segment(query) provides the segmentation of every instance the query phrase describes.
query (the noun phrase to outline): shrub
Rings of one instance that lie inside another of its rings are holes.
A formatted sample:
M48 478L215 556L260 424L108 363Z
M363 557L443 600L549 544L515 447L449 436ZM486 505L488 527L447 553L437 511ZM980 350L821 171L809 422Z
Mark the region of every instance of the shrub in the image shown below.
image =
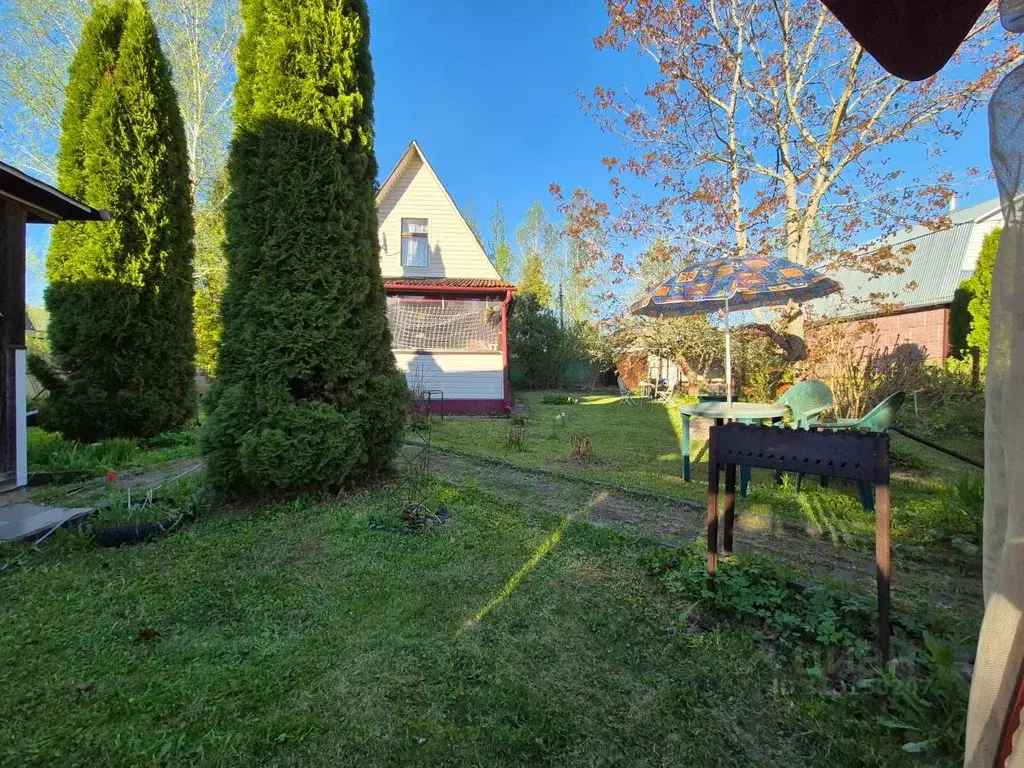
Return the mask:
M778 388L780 383L793 381L792 367L782 350L758 328L743 328L733 334L735 351L733 376L736 387L741 394L753 402L772 402L779 397Z
M989 328L993 271L1000 244L1002 230L998 229L989 233L984 239L975 270L971 277L963 285L972 294L968 308L971 318L970 332L967 338L967 347L977 347L981 353L983 370L988 355L990 335Z
M40 356L32 357L32 373L51 392L39 409L42 425L84 442L115 436L146 437L181 426L194 417L196 407L192 318L193 231L186 140L169 67L160 48L156 29L144 3L119 0L97 3L84 28L81 42L71 67L61 133L57 179L60 189L112 214L110 222L61 222L54 230L47 262L46 306L50 312L48 335L52 349L52 364Z
M508 341L510 355L514 359L524 386L528 388L553 388L561 385L566 351L564 335L554 314L542 304L534 293L526 293L515 302L509 328Z
M836 323L825 324L816 328L809 351L806 367L807 377L825 381L834 394L836 415L841 418L858 418L879 402L897 391L912 392L920 389L926 379L926 368L924 355L920 348L911 344L898 344L894 347L884 347L880 344L878 328L869 320L855 325Z
M520 451L524 450L526 437L526 431L524 426L515 424L511 424L506 433L505 440L506 448Z
M513 362L511 374L515 383L531 389L551 389L565 387L582 387L595 385L601 373L612 368L612 347L607 336L592 323L576 322L563 329L552 310L542 304L534 292L521 294L516 301L509 325L509 351Z
M935 438L954 437L958 438L967 437L980 438L984 436L985 402L983 390L973 388L970 361L959 361L951 359L942 367L929 365L925 367L918 391L913 400L907 403L901 413L901 420L909 429Z
M369 18L363 0L327 4L314 0L244 0L245 29L239 44L235 134L229 160L230 189L225 217L228 282L222 302L223 340L202 443L212 489L233 494L361 485L385 473L401 443L408 389L391 353L379 259L375 189L377 166L373 144L373 77L369 49Z
M968 337L970 333L971 319L969 305L973 297L973 292L969 286L968 281L964 281L956 290L950 307L949 322L949 334L950 354L959 359L964 359L969 351Z

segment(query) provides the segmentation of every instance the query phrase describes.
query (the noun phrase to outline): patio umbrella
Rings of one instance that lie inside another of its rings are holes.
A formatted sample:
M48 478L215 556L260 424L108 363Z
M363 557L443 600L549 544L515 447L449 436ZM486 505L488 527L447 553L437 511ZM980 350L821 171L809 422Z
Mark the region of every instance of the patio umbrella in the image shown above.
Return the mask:
M730 405L732 396L730 312L782 305L792 302L799 303L826 296L843 288L837 281L786 259L757 257L737 259L723 257L707 261L673 275L647 296L631 306L630 313L653 317L674 317L707 314L722 310L725 318L725 337L727 400Z

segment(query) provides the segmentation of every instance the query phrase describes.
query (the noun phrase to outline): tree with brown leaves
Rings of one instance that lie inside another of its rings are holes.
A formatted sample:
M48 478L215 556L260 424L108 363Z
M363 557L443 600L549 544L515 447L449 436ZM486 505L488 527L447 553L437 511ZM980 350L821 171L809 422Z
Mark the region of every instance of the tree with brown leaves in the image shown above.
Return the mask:
M799 264L848 265L876 273L899 270L906 256L884 248L870 253L848 247L870 235L884 235L927 220L940 227L953 176L947 172L934 178L912 178L889 159L895 147L918 144L928 157L937 154L940 137L960 135L968 115L984 102L999 78L1020 55L1019 45L996 40L995 15L986 13L945 72L922 82L905 82L885 73L816 0L608 0L609 27L594 43L600 49L641 54L653 63L651 78L642 92L598 87L581 98L585 109L607 132L621 140L625 154L603 160L611 175L611 205L579 191L566 202L558 185L551 185L557 200L601 219L622 242L665 240L682 259L696 261L716 255L782 255ZM802 337L802 317L797 308L789 308L787 333ZM633 268L620 257L614 265L627 272Z

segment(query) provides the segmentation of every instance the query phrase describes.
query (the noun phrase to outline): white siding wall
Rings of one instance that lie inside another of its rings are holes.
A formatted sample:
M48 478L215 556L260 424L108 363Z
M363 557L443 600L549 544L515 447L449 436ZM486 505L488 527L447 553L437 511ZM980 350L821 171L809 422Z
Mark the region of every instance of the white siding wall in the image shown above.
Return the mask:
M16 447L16 486L24 486L28 483L27 458L27 413L26 390L26 350L19 349L14 352L15 359Z
M473 234L437 179L418 154L414 154L405 169L378 207L379 235L381 246L381 273L385 277L499 278L497 273ZM428 219L429 267L403 267L401 263L401 221L402 217Z
M498 401L504 397L504 381L503 356L499 353L472 354L468 353L430 353L396 352L395 356L399 369L405 373L410 387L415 392L429 389L443 390L445 400L481 399Z
M1004 220L1001 212L997 212L988 218L980 220L973 225L969 241L964 256L961 268L966 277L972 274L977 264L978 259L985 236L995 229L1003 226Z

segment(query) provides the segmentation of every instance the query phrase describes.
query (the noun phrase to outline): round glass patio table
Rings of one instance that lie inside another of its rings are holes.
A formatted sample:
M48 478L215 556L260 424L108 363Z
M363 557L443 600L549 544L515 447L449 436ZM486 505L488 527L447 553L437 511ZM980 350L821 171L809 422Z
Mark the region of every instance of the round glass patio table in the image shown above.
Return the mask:
M690 419L695 417L714 420L717 426L729 421L738 421L744 423L761 423L783 418L790 412L788 406L774 403L756 403L734 402L730 405L726 402L700 402L679 407L682 422L681 435L681 447L683 478L685 482L690 482ZM743 467L741 471L741 493L745 494L749 481L749 468Z

